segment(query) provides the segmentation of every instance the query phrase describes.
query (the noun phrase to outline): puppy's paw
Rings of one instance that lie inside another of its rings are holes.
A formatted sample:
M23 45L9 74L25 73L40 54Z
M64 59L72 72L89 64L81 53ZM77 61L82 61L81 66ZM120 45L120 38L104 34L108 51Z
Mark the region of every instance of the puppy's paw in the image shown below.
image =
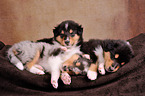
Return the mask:
M70 85L71 81L71 77L70 76L67 72L63 72L62 74L61 72L61 79L65 85Z
M59 47L62 49L60 50L67 51L67 48L63 46Z
M37 64L35 64L34 67L35 67L43 71L44 71L43 67Z
M51 80L52 87L53 86L56 90L58 87L58 82L55 80Z
M105 73L104 64L100 64L98 68L98 70L101 75L105 75Z
M86 54L85 54L82 56L88 59L90 59L90 55Z
M32 73L40 75L44 75L45 74L44 71L43 71L39 69L34 66L32 66L29 71Z
M96 80L97 78L97 72L89 70L88 69L87 76L90 80Z
M20 70L24 70L24 67L22 63L20 62L18 62L18 63L14 65Z

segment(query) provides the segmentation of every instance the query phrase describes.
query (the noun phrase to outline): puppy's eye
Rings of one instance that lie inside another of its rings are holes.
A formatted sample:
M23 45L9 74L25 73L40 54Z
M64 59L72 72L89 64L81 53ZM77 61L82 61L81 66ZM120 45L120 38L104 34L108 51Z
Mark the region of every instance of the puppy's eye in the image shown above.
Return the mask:
M63 38L64 36L64 34L60 34L60 37Z
M75 35L75 33L71 33L71 37L74 37Z

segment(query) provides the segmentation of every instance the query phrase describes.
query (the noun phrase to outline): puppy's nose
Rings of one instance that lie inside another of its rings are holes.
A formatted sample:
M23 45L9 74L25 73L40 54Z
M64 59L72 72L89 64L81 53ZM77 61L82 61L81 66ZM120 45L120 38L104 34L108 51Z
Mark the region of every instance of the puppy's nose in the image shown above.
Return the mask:
M69 45L70 41L66 40L65 43L67 45Z

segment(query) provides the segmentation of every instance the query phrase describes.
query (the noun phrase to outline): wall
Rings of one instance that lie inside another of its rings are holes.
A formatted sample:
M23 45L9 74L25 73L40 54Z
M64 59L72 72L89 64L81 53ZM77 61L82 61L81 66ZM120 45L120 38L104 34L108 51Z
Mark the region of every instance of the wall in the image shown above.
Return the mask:
M12 44L18 42L22 40L33 40L33 41L47 37L51 37L53 36L52 31L55 26L64 20L73 20L77 22L83 26L84 28L84 39L87 40L91 38L95 38L104 39L108 38L115 39L122 39L126 40L131 38L137 35L145 30L143 26L145 20L141 20L145 17L144 15L145 7L143 6L145 3L143 0L1 0L0 5L0 40L7 44ZM139 23L139 20L143 21L141 22L143 23ZM141 26L142 30L139 29ZM138 14L137 18L136 14ZM144 14L140 16L140 14ZM139 9L137 8L140 7ZM133 10L136 9L135 11ZM139 12L137 11L140 10Z

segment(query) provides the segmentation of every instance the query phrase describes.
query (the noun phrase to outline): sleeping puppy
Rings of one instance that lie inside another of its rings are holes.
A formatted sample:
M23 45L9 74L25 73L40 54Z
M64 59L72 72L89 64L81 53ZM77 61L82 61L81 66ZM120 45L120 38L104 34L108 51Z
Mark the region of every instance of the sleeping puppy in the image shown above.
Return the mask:
M91 64L90 56L87 54L74 54L71 58L64 62L63 65L62 70L65 72L69 73L71 75L86 75L89 68Z
M87 73L87 75L90 80L94 80L97 79L97 70L98 70L100 74L104 75L105 73L105 68L107 72L113 72L117 71L120 66L130 61L130 60L133 56L133 51L131 45L130 46L129 42L122 40L110 40L108 39L106 40L92 39L87 42L83 42L81 46L81 51L85 53L83 54L89 54L92 61L92 63Z
M93 62L90 60L90 56L87 54L82 55L80 54L76 54L72 56L71 59L70 59L63 63L63 70L70 74L76 75L80 74L81 75L86 75L89 69L90 70L94 70L95 71L94 67L96 67L95 65L92 65L90 64ZM97 60L97 66L98 67L99 66L98 70L100 74L104 75L106 71L109 72L115 72L126 62L122 62L121 65L117 62L116 61L115 59L119 58L119 54L115 54L115 57L113 58L112 59L111 54L108 50L108 52L105 52L101 46L99 44L96 49L95 48L94 52L98 59ZM92 67L92 69L91 68L91 66L94 66L93 67Z

